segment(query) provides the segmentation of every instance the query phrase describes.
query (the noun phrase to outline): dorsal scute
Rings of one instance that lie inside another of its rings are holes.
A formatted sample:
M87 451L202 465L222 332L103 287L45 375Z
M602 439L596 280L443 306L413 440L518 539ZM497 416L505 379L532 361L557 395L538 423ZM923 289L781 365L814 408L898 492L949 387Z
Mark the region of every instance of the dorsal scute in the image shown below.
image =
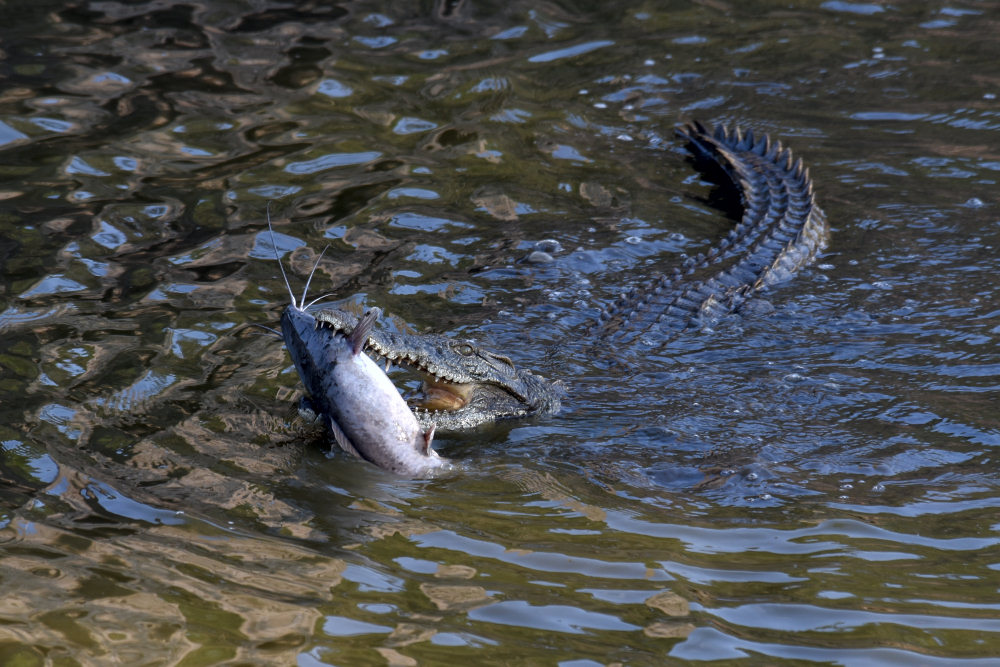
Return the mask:
M704 252L691 256L647 283L638 294L629 294L612 305L613 316L605 319L598 336L629 343L653 331L657 322L676 332L737 307L756 290L790 277L824 246L827 234L825 218L816 203L811 178L802 160L766 133L723 124L709 126L693 121L677 128L678 135L688 141L697 163L704 157L717 162L742 194L743 217L723 239Z

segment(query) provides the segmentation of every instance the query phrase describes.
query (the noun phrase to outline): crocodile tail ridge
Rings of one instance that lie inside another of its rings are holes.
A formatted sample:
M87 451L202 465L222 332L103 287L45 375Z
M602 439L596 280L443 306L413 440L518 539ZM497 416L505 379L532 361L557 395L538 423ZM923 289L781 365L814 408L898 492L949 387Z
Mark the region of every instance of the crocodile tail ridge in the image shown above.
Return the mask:
M811 260L826 245L828 230L825 215L818 205L808 168L792 151L766 134L721 124L709 128L697 120L677 127L677 135L686 141L698 163L707 159L719 166L740 190L743 208L741 220L711 249L688 258L679 268L653 277L644 286L633 288L619 297L598 318L596 335L600 338L627 342L654 332L660 338L669 338L685 328L704 325L737 308L757 290L789 278Z

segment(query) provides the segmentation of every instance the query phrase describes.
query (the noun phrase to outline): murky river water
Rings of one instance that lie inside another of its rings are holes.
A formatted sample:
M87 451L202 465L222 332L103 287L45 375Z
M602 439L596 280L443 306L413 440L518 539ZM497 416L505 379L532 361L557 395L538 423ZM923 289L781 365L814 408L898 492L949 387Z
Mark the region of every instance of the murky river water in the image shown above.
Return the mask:
M1000 655L1000 300L996 297L1000 232L1000 7L996 2L622 3L438 3L40 2L0 6L0 664L331 664L655 665L670 663L995 664ZM460 463L460 473L432 480L403 480L325 449L324 436L296 416L300 384L281 343L246 325L274 323L287 300L264 224L271 201L278 247L299 287L322 246L330 245L313 285L335 302L380 305L402 326L465 334L568 386L560 414L438 439L439 451ZM744 124L780 137L807 161L833 230L830 247L812 267L716 325L623 360L580 343L588 322L623 289L720 239L731 223L672 136L675 123L692 118Z

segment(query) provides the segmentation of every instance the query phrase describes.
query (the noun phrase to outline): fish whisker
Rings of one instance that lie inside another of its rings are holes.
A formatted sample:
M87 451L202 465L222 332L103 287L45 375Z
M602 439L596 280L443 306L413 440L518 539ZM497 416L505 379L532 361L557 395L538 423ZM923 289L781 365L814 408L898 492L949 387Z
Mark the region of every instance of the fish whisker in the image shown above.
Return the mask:
M273 328L260 324L256 323L250 323L249 327L250 326L254 326L262 329L269 333L274 335L279 338L283 338L282 334L277 330ZM262 333L257 335L263 335Z
M301 306L300 309L304 309L309 306L304 306L309 286L317 268L326 252L331 246L327 245L320 254L315 263L307 279L303 292L302 298L300 302Z
M334 293L326 293L314 299L304 306L305 310L309 308L321 300L335 295Z
M270 233L272 248L284 281L289 294L292 307L299 308L293 293L286 273L277 250L270 215L270 201L268 201L266 208L266 213L268 228Z

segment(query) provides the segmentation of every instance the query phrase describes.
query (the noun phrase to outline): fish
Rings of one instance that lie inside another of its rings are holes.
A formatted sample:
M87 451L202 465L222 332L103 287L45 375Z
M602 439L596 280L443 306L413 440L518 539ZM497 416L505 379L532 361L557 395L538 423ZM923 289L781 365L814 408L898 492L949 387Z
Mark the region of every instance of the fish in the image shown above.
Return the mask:
M338 446L348 453L400 476L414 478L431 476L454 467L449 460L439 455L432 446L434 428L423 429L389 377L363 350L369 334L382 312L377 307L369 308L349 334L339 333L330 326L316 319L307 309L317 301L306 303L309 286L322 252L307 281L301 298L297 302L275 246L275 252L290 299L281 316L280 327L282 338L316 411L325 422Z

